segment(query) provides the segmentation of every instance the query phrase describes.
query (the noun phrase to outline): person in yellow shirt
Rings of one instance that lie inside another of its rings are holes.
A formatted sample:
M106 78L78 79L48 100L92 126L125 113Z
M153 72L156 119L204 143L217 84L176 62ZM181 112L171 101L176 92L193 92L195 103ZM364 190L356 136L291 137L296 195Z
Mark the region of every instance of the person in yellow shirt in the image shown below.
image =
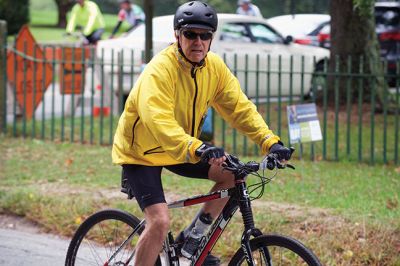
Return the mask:
M80 28L86 40L85 43L90 44L96 44L98 40L100 40L102 35L104 32L105 24L103 16L97 4L91 1L87 0L76 0L77 3L73 6L68 23L66 29L67 34L71 34L73 32L78 28Z

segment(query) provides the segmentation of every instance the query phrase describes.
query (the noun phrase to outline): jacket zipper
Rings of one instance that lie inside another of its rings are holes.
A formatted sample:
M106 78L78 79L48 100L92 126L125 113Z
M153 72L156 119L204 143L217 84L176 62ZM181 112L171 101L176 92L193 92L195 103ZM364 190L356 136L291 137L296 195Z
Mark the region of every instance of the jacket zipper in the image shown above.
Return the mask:
M132 147L134 142L135 132L134 131L137 124L140 118L139 116L134 123L133 127L132 128L132 136L131 147Z
M196 109L195 106L197 98L198 90L198 86L196 78L196 71L195 67L192 67L191 72L191 77L193 78L195 85L195 94L193 102L193 107L192 112L193 110L192 128L191 136L193 136L194 138L195 128L195 114Z

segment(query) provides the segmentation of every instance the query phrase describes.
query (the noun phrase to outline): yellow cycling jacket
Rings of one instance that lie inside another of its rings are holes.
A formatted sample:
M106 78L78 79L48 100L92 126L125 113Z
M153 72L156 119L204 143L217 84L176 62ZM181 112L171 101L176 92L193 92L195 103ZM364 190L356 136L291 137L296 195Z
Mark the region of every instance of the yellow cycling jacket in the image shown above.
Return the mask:
M209 51L202 66L194 67L179 54L176 42L162 51L152 59L138 79L130 93L126 102L124 111L120 118L114 140L112 152L113 162L117 164L135 164L159 166L177 164L187 162L196 163L200 160L195 154L195 150L201 146L202 142L198 138L208 109L211 105L229 124L248 136L256 143L260 145L265 155L272 145L278 142L279 138L273 134L257 111L255 106L241 90L238 80L230 71L219 56Z
M67 25L66 32L72 33L77 25L82 27L82 31L85 36L87 36L94 32L94 31L105 27L105 22L102 14L97 4L89 0L85 0L82 8L78 3L73 6L70 16L70 18Z

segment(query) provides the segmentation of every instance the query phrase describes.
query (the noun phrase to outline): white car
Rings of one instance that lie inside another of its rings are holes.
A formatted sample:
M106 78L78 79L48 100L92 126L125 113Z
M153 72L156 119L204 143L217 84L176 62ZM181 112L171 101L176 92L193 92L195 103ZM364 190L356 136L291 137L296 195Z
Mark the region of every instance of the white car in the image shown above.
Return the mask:
M290 96L299 96L310 92L311 77L316 65L329 57L329 51L326 49L295 44L290 39L286 39L279 33L267 24L264 19L233 14L218 14L219 23L217 31L212 42L211 50L220 55L231 70L239 79L243 90L251 98L259 97ZM104 59L106 81L115 91L122 91L125 95L129 93L135 81L143 68L143 56L145 44L145 25L141 25L121 38L100 41L97 46L97 56ZM153 45L154 55L175 41L173 29L173 15L153 18ZM111 62L115 65L112 69Z
M323 38L329 37L330 23L330 15L324 14L293 14L291 15L284 15L272 17L266 20L268 24L276 29L285 36L289 36L293 37L294 42L299 44L319 46L327 48L330 46L323 46L324 42ZM328 35L325 35L327 30Z

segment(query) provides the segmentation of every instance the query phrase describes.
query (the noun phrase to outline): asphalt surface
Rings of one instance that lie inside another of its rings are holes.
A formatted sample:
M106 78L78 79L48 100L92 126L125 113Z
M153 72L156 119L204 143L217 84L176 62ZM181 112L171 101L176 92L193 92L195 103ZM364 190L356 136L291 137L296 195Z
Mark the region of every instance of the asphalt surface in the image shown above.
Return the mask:
M38 226L22 218L16 216L2 215L0 213L0 266L23 266L27 265L32 266L53 266L64 265L67 251L70 239L59 237L55 235L42 233ZM187 266L191 263L185 259L181 259L180 264L183 266Z
M0 228L0 265L15 266L22 266L26 265L35 266L51 266L64 265L65 257L69 242L68 240L59 238L55 236L46 234L41 234L29 232L18 231L14 229L8 229Z

